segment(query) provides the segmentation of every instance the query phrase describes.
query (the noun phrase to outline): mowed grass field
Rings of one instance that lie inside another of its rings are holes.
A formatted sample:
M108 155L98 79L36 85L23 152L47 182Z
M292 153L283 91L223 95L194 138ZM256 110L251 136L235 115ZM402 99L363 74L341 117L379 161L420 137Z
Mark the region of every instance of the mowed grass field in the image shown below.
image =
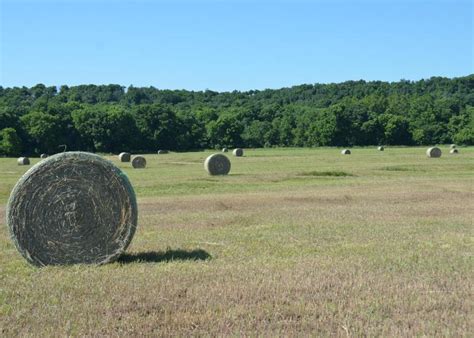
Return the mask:
M460 155L450 155L447 146L442 146L443 156L437 159L425 157L426 147L388 148L382 153L372 148L354 148L351 155L341 155L337 148L245 150L245 157L237 158L228 153L233 165L229 176L212 178L204 171L203 161L211 152L147 154L147 169L134 170L129 163L119 163L116 156L107 156L127 173L137 193L139 210L139 226L128 252L117 263L101 266L31 267L20 255L9 238L5 220L5 204L15 182L29 168L16 165L16 159L0 158L0 336L35 335L46 336L85 335L269 335L369 336L420 335L474 336L474 310L474 148L460 148Z

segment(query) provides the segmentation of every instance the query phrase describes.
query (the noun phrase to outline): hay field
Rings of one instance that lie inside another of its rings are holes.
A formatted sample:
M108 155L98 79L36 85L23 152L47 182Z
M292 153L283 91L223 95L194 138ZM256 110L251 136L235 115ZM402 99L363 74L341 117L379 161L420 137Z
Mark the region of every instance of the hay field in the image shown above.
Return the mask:
M117 157L109 157L129 175L138 197L139 226L128 252L119 262L103 266L78 266L35 268L27 264L10 242L5 224L5 204L11 188L28 167L17 166L16 159L0 159L0 332L1 336L34 335L50 336L79 335L315 335L357 336L364 335L429 335L474 336L474 263L474 148L460 148L460 154L450 156L448 146L442 146L442 158L426 158L426 148L386 148L383 153L373 148L352 148L352 155L341 155L337 148L245 150L245 157L237 158L228 153L233 168L227 177L211 177L204 171L203 160L213 152L148 154L146 169L133 170L130 163L120 163Z

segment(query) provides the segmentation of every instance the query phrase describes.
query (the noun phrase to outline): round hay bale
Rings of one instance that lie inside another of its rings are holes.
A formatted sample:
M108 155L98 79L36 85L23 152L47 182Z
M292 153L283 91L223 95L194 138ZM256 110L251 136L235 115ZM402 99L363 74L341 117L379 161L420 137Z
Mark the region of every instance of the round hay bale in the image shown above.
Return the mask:
M237 157L239 157L243 156L243 149L241 148L237 148L233 150L233 155Z
M378 149L378 151L384 151L384 147L382 146L380 146L376 149Z
M7 223L11 236L17 248L26 260L37 266L85 263L100 264L111 262L118 258L126 249L133 237L137 224L137 205L134 191L126 175L112 163L94 154L82 152L66 152L51 156L35 165L20 178L10 195L7 207Z
M19 157L17 160L17 164L20 165L30 165L30 161L28 157Z
M450 150L450 154L458 154L459 153L458 149L454 148Z
M441 157L442 153L441 149L437 147L430 147L432 148L428 148L426 152L427 157L433 158L437 158Z
M455 149L457 146L455 144L451 144L450 147L450 149Z
M351 154L351 151L348 149L344 149L340 152L342 153L340 154L347 155Z
M211 175L227 175L229 172L231 168L231 163L230 161L225 155L221 154L212 154L206 158L205 163L204 161L204 166L207 172Z
M48 154L44 153L43 152L40 156L41 159L44 159L48 157Z
M131 154L127 152L123 152L119 154L119 158L121 162L130 162L131 158Z
M168 150L159 150L158 149L157 154L168 154L169 153Z
M139 169L140 168L145 168L146 166L146 161L145 157L137 155L138 156L134 156L132 160L132 164L133 168Z
M222 151L223 152L228 152L228 149L227 148L223 148Z

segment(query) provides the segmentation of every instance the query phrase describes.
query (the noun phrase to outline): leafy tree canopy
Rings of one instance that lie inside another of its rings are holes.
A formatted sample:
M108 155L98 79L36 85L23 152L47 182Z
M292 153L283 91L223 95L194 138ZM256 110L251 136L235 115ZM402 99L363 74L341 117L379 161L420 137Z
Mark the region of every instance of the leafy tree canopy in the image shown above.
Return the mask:
M67 144L69 149L108 152L133 151L153 152L159 149L182 150L229 147L309 146L389 145L422 145L446 143L474 144L474 75L451 79L438 77L416 81L403 80L391 83L379 81L351 81L335 84L305 84L289 88L228 92L172 90L160 90L153 87L126 87L114 84L49 87L41 84L31 87L0 88L0 123L1 139L0 154L7 155L34 154L57 151L57 145Z

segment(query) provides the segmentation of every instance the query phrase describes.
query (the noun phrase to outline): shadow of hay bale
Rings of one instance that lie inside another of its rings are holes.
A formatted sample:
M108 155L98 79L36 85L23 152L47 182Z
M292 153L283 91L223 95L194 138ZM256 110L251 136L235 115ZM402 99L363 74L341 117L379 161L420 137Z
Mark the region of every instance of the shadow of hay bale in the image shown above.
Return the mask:
M129 263L156 263L172 261L179 260L206 260L211 258L210 254L204 250L200 249L190 250L172 250L170 249L166 251L154 251L135 253L125 253L118 259L118 263L126 264Z

